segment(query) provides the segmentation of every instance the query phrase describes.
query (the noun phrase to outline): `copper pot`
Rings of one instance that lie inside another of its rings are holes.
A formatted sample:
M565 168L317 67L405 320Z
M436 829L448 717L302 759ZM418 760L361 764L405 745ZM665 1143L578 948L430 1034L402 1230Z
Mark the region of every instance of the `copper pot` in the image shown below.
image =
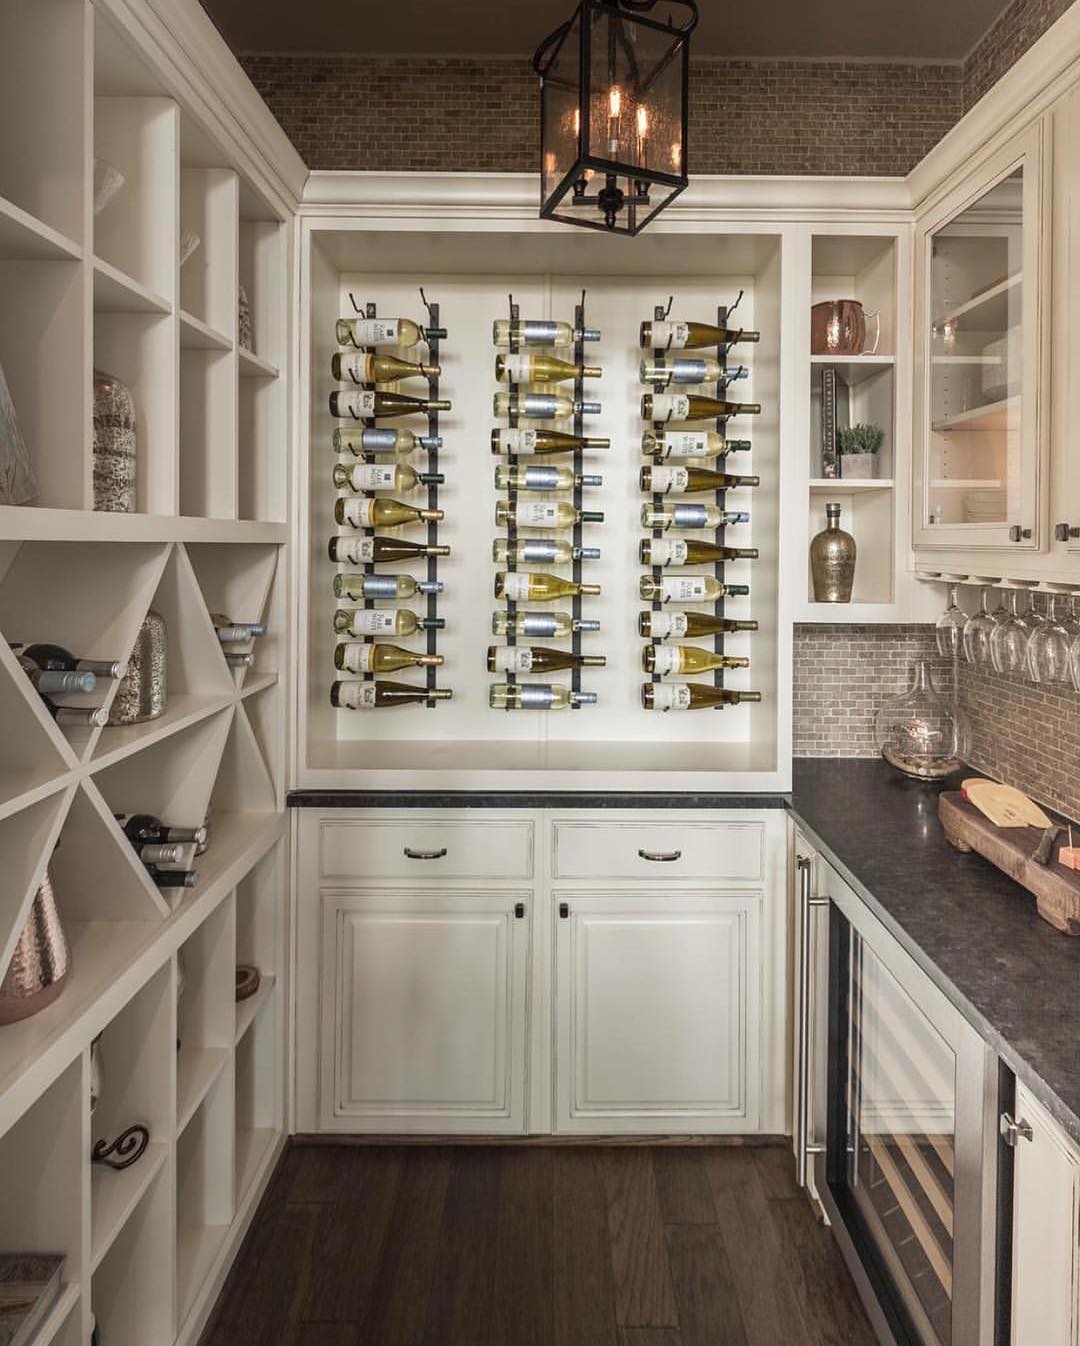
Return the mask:
M12 1023L37 1013L55 1000L63 989L70 966L70 949L63 930L50 876L48 871L33 901L26 924L15 947L9 966L0 986L0 1024Z
M881 333L880 316L876 313L865 314L861 303L853 298L819 302L811 307L811 354L844 356L876 353ZM868 320L874 320L876 329L871 349L866 351Z

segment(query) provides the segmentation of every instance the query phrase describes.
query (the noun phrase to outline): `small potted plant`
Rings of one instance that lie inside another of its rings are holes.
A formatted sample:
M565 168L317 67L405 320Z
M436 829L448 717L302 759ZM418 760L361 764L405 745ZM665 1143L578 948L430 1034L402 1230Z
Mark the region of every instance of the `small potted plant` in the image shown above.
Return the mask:
M860 423L838 430L837 445L840 458L840 476L851 479L870 479L876 477L876 456L884 441L884 430L877 423Z

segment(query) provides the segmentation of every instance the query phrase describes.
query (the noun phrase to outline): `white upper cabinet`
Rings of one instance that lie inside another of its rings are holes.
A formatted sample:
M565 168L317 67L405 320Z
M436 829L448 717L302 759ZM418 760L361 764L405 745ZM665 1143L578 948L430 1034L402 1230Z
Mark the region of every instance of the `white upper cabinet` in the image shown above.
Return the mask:
M1050 546L1057 559L1076 568L1075 553L1080 553L1080 452L1076 449L1080 420L1080 381L1077 377L1080 357L1080 90L1075 90L1058 102L1053 115L1054 157L1053 180L1053 308L1051 333L1052 425L1052 492L1050 518Z
M1049 266L1044 240L1049 214L1044 195L1044 126L1040 122L993 154L930 209L918 224L916 244L915 478L913 497L913 539L916 548L997 549L1014 553L1044 548L1048 365L1044 332L1049 320L1045 279Z

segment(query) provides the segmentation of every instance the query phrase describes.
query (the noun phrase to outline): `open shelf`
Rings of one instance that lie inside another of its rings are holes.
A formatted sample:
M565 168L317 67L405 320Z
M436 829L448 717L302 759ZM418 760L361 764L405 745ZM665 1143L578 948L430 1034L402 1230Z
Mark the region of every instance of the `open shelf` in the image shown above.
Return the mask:
M192 1120L203 1101L229 1062L229 1052L222 1048L181 1047L178 1056L178 1095L177 1132L182 1134Z
M1019 429L1020 397L1010 397L966 410L933 422L931 428L936 433L991 431Z
M237 511L237 385L235 360L230 350L203 343L198 347L191 346L181 351L180 375L180 513L221 518L236 518Z
M177 1152L177 1263L178 1321L183 1323L207 1277L232 1221L234 1208L234 1105L231 1069L219 1076L179 1138Z
M819 493L841 492L891 490L894 486L893 478L869 478L865 479L849 478L815 478L810 480L809 487L812 494Z
M110 263L100 258L95 258L93 263L94 271L93 291L95 312L104 313L134 313L166 315L173 311L170 301Z
M92 1276L92 1306L101 1342L113 1346L170 1346L174 1339L174 1308L170 1229L171 1186L164 1164L137 1204Z
M180 267L180 295L182 308L206 332L212 332L226 343L224 348L232 349L237 328L238 240L238 181L235 172L224 168L185 166L181 170L180 197L182 234L198 239L197 245Z
M235 1039L237 1044L242 1040L273 995L276 982L274 975L262 974L257 992L236 1004L236 1016Z
M0 197L0 261L50 261L79 260L83 254L80 245L6 199Z
M187 350L208 350L231 351L233 346L231 339L188 312L181 310L179 315L181 348Z
M895 366L895 355L868 354L855 356L836 356L825 354L812 354L810 358L812 366L826 366L835 368L840 378L849 386L854 386L884 370L891 369Z
M239 368L241 377L264 378L278 378L280 371L277 366L250 351L238 346Z
M91 1166L91 1206L93 1214L93 1228L91 1248L91 1271L95 1270L111 1247L165 1162L168 1154L168 1145L152 1140L139 1161L129 1169L115 1171L101 1164Z

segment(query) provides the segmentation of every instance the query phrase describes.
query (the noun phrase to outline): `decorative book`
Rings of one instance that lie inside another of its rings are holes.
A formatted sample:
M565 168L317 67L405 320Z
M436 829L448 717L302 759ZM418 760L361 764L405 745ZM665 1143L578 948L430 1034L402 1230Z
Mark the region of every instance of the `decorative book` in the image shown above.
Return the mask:
M0 1346L30 1346L34 1338L59 1294L65 1257L59 1254L0 1253Z

